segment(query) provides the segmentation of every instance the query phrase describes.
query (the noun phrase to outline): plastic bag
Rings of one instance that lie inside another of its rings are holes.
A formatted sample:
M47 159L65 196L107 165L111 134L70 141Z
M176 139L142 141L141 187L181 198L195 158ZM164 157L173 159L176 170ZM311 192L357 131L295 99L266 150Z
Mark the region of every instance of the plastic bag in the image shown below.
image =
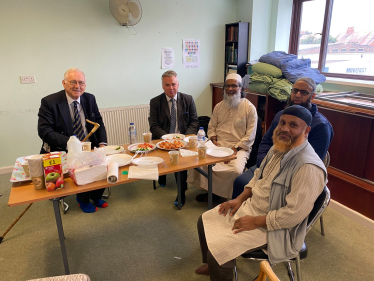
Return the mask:
M105 151L105 147L99 148L95 147L93 152L72 153L68 153L67 156L67 166L69 170L73 170L85 167L95 166L105 164L106 156Z
M90 183L96 181L104 179L107 177L107 166L105 162L106 159L105 148L94 148L94 152L68 153L67 162L68 169L69 171L69 175L74 182L78 185L82 185Z

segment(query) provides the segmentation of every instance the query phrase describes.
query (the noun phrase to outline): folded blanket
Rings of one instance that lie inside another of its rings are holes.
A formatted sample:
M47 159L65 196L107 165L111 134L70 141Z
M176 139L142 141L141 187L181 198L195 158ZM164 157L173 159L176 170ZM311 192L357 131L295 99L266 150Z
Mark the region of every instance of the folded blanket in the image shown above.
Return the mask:
M260 74L265 75L271 76L277 78L281 77L282 75L282 70L277 67L270 64L260 62L255 64L252 67L252 71Z
M306 77L310 78L314 80L316 84L319 84L326 81L326 77L319 72L319 70L308 67L304 67L306 68L301 68L285 70L284 69L283 74L291 83L295 83L297 79L301 78L302 77Z
M273 52L266 54L260 57L259 61L262 62L270 64L279 68L281 68L281 65L287 62L297 58L297 56L292 54L288 54L284 52L280 51L273 51Z
M274 77L267 75L263 75L255 72L251 74L250 77L251 82L249 84L257 82L264 83L268 85L269 85L273 82L275 78Z
M260 82L252 82L254 83L250 83L248 89L249 87L249 90L254 92L266 94L268 91L268 85L264 83Z
M280 101L285 101L289 98L293 84L291 83L286 79L277 79L277 81L276 81L268 87L268 94L277 99Z
M292 70L293 69L297 69L309 67L311 66L311 60L309 59L294 59L294 60L287 62L281 65L281 69L282 73L284 71L288 72Z

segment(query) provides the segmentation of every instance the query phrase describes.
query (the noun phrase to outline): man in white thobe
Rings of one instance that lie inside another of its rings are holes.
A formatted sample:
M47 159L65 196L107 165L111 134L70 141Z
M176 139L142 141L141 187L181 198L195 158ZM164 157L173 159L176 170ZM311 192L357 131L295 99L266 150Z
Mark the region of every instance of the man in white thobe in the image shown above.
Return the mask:
M305 108L298 105L294 105L284 110L279 123L273 134L273 145L252 179L245 187L244 191L235 199L228 201L205 213L199 218L198 228L200 243L204 264L194 271L199 274L210 275L211 280L232 280L235 263L235 258L248 251L266 247L270 262L277 263L296 256L302 246L305 237L306 223L315 201L323 189L327 181L326 177L327 173L323 163L307 140L312 118L311 113Z
M257 123L257 114L256 109L253 104L246 99L243 89L241 76L237 74L228 74L224 86L224 91L223 100L215 106L208 128L208 137L216 146L231 148L237 156L237 159L227 162L216 164L213 168L213 184L212 182L213 193L221 197L228 198L232 197L233 182L243 171L255 139ZM190 170L188 176L187 182L205 190L209 189L207 179L195 170ZM207 194L197 196L197 201L207 201Z

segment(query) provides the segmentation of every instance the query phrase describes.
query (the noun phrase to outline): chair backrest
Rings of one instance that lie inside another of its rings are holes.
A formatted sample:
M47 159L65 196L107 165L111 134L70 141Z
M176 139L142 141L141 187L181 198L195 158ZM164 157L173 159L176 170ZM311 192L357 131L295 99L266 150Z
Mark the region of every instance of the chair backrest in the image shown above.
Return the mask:
M328 205L330 201L330 192L326 185L324 189L315 202L312 210L309 215L307 225L307 234L312 227L315 223L316 223L323 213Z
M324 166L325 164L326 170L329 166L330 162L330 156L328 150L325 157L323 160Z
M271 267L268 261L261 261L260 264L260 271L258 277L253 281L266 281L266 277L267 278L271 281L280 281L280 279L276 276Z
M259 146L262 140L262 122L259 117L258 119L256 131L256 135L255 140L252 146L251 152L248 160L247 161L246 166L248 169L253 166L256 165Z
M198 119L199 127L203 127L206 134L207 134L208 130L208 126L210 121L210 117L206 116L199 116Z

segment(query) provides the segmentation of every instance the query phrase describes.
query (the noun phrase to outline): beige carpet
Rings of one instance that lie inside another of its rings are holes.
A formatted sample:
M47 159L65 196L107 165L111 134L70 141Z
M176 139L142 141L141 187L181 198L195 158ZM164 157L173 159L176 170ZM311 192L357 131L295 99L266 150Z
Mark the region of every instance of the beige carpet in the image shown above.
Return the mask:
M190 281L197 280L210 280L205 276L198 276L193 272L201 263L201 257L196 229L196 220L207 208L207 204L195 202L195 196L202 192L191 185L187 193L186 205L179 212L173 204L176 194L174 175L169 175L166 187L153 190L151 181L141 181L111 188L112 194L108 201L109 207L92 214L85 214L79 209L74 196L67 197L66 201L70 206L68 213L62 216L65 234L68 257L71 273L84 273L90 276L92 280L182 280ZM320 235L318 223L307 236L306 241L309 248L309 257L300 264L304 281L315 280L374 280L374 253L373 232L332 210L328 209L324 215L326 234L325 238ZM64 271L53 210L51 201L34 203L24 216L6 236L0 246L0 280L25 280L50 276L63 275ZM11 208L7 206L11 185L9 181L10 174L0 175L0 235L4 232L24 209L27 205ZM240 257L237 264L239 276L239 280L252 280L258 275L259 263L246 261ZM287 272L284 266L280 264L272 268L281 280L288 280Z

